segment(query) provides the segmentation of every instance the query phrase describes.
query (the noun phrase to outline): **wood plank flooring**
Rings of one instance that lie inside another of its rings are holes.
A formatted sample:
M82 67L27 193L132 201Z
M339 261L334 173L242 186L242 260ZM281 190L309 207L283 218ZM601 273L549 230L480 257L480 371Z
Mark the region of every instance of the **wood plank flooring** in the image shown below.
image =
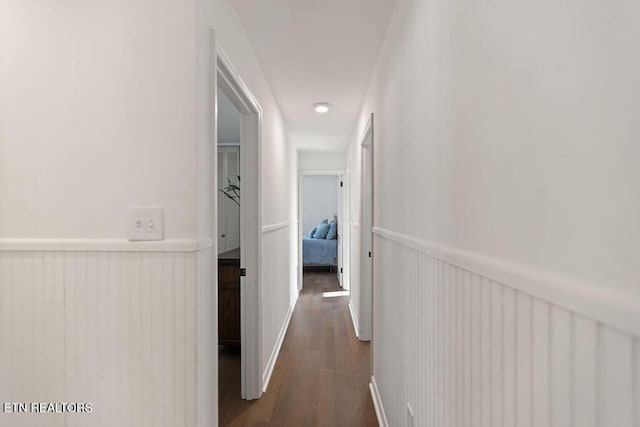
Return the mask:
M370 378L370 344L361 342L355 337L348 307L348 296L324 297L323 292L341 291L334 273L305 273L303 290L300 295L271 378L268 390L258 401L245 401L240 398L240 349L220 347L219 375L220 383L219 421L221 426L377 426L375 411L370 396L368 386Z

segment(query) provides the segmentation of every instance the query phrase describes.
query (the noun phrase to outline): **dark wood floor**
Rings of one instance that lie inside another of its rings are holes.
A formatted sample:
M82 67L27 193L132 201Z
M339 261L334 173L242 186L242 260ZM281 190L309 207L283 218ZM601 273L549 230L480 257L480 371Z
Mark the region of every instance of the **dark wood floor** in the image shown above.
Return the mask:
M323 297L323 293L340 290L334 273L305 273L303 289L294 312L266 393L257 401L245 401L240 398L240 350L227 347L220 347L219 376L219 413L221 426L257 426L262 425L285 426L377 426L375 411L369 393L368 384L370 377L370 353L369 344L358 341L354 334L348 307L348 296L332 297Z

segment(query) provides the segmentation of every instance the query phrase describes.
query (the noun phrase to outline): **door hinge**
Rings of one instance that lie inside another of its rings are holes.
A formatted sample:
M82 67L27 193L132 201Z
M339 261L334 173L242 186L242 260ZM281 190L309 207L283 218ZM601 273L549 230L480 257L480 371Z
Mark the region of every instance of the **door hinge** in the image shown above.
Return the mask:
M246 275L246 270L245 268L241 268L240 271L240 277L245 277Z
M340 273L343 273L343 269L342 266L340 269Z
M368 257L371 258L372 257L372 253L370 250L368 253Z
M343 181L340 182L340 187L343 187Z

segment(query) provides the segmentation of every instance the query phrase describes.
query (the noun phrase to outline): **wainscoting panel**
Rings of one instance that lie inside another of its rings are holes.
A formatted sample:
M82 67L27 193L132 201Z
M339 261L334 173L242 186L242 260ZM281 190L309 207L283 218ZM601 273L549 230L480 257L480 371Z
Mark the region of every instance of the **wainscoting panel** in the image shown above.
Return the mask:
M352 316L354 320L354 328L356 336L360 336L359 326L360 306L360 299L361 295L360 290L360 233L359 224L355 223L350 223L350 254L351 264L348 270L350 276L349 280L350 284L350 308Z
M197 396L201 402L212 392L198 388L197 372L211 375L214 366L198 369L196 363L196 296L208 298L212 293L212 289L196 290L196 274L209 275L208 269L198 269L197 252L142 252L0 251L0 364L2 372L0 382L0 402L91 402L94 410L87 414L0 414L0 424L16 426L196 426Z
M0 402L30 402L65 401L65 377L64 373L65 355L64 271L64 257L56 253L42 254L0 253ZM32 426L39 425L39 420L30 414L8 414L0 413L1 424ZM49 426L63 426L66 418L61 414L55 414L49 418Z
M262 316L261 322L262 332L261 367L262 389L266 389L281 346L291 313L298 297L297 280L297 271L291 267L296 264L292 254L297 254L297 244L298 221L288 221L263 227L262 244L264 249L262 261L262 290L261 294Z
M393 233L375 232L374 309L374 376L389 425L396 426L408 425L408 403L415 414L414 426L442 426L519 427L565 426L640 427L640 341L632 333L623 331L583 314L576 313L551 300L546 300L443 260L393 238Z
M217 315L218 311L217 264L217 254L212 246L197 252L197 275L196 304L198 304L199 319L197 319L198 331L198 341L196 362L197 370L196 380L197 384L197 407L198 426L207 426L214 425L218 418L217 405L213 404L218 402L218 332L217 328L218 322Z

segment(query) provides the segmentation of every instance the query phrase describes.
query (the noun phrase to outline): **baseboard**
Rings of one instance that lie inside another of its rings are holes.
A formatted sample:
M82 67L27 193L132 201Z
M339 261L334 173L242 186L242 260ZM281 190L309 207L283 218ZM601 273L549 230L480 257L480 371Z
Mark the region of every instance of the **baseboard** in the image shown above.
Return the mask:
M262 377L262 388L263 392L266 392L272 374L286 333L299 295L298 293L295 299L288 312L284 322L278 336L276 343L268 361L265 371Z
M369 387L377 418L379 426L383 427L387 427L389 426L384 409L383 405L375 379L375 378L372 374L371 380Z
M354 329L355 336L359 338L359 328L358 324L357 317L354 312L353 306L352 305L350 301L348 305L348 306L352 321Z

